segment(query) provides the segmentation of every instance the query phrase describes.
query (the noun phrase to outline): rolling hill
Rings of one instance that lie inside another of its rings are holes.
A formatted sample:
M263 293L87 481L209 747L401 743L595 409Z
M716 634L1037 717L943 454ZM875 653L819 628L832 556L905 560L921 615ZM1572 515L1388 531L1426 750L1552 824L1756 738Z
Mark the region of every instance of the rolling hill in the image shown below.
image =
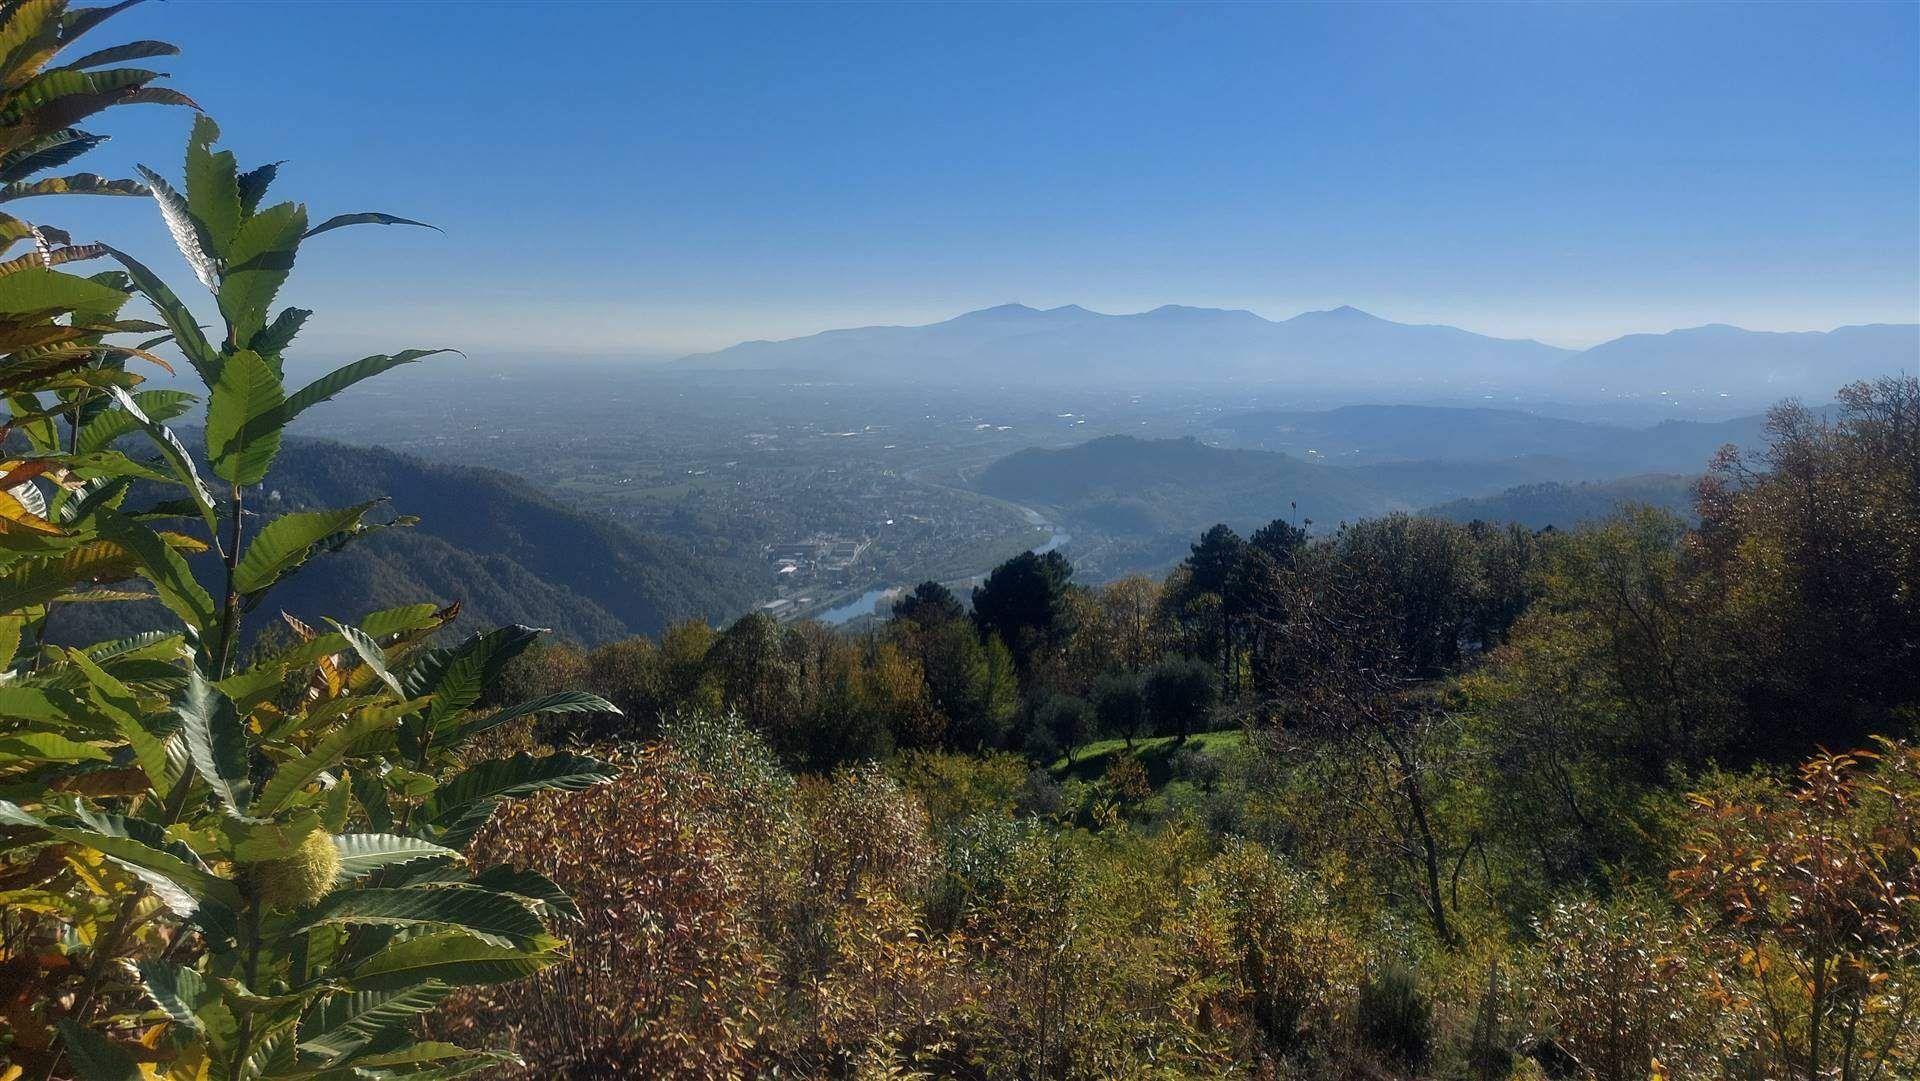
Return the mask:
M1637 504L1651 506L1690 518L1697 475L1651 474L1608 481L1571 484L1553 482L1513 487L1492 496L1458 499L1426 508L1423 513L1462 523L1474 521L1515 522L1534 530L1550 527L1565 529L1609 516L1624 505Z

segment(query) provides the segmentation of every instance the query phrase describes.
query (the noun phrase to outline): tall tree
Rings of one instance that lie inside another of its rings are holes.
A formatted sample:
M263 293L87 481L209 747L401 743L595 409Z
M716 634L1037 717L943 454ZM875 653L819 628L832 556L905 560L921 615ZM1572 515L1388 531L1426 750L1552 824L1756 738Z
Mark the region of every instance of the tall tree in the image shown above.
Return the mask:
M944 584L929 580L921 583L893 604L892 615L894 620L911 622L924 628L963 618L966 613L963 604Z
M1214 676L1208 665L1196 658L1175 656L1163 660L1145 675L1142 692L1145 710L1156 733L1175 737L1181 744L1208 719L1218 696Z
M997 636L1009 649L1023 674L1032 672L1037 655L1057 649L1074 630L1072 613L1066 596L1073 567L1057 550L1040 555L1030 551L997 566L973 593L974 619L982 634Z

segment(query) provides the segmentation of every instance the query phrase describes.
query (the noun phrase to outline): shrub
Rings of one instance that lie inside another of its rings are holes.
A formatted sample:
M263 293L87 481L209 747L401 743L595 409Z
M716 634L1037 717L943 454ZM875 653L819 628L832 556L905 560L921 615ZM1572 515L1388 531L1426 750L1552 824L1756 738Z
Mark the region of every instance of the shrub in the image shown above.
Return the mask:
M749 1006L768 991L773 968L751 924L743 862L757 854L736 847L725 832L706 827L728 798L712 778L666 747L656 746L620 757L621 775L611 784L569 795L551 794L524 803L499 816L474 840L475 855L548 876L576 899L567 960L530 981L467 991L449 1001L432 1028L442 1036L477 1036L504 1043L525 1060L512 1076L709 1078L742 1075L758 1032Z
M1331 918L1328 899L1311 878L1280 861L1258 844L1231 839L1207 866L1195 899L1194 954L1200 959L1214 958L1230 979L1210 1004L1210 1012L1240 1032L1242 1041L1259 1052L1283 1056L1328 1045L1338 1030L1343 1004L1351 998L1360 974L1359 955L1350 937Z
M1743 1037L1745 1008L1725 979L1704 935L1646 900L1625 897L1610 904L1587 901L1559 903L1535 922L1539 947L1519 966L1538 1038L1551 1038L1599 1081L1641 1079L1663 1071L1673 1077L1710 1077Z
M1354 1007L1355 1028L1360 1045L1406 1070L1423 1070L1431 1057L1433 1038L1432 1008L1420 992L1413 974L1401 965L1389 965L1362 985Z

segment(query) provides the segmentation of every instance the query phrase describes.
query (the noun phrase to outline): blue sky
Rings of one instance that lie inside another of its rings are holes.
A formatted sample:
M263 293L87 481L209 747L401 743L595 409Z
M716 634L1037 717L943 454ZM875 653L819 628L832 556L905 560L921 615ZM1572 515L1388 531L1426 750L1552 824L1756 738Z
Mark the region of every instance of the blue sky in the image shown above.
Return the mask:
M1920 319L1920 4L1201 5L717 5L169 2L118 15L95 38L164 37L186 53L159 65L215 116L243 163L288 158L277 192L325 213L376 208L432 220L448 232L354 229L313 242L285 298L319 310L308 334L314 348L453 344L478 354L681 351L854 324L930 321L1007 300L1128 312L1171 302L1253 309L1272 318L1347 303L1393 318L1573 344L1718 320L1767 330ZM189 119L181 110L120 110L98 126L118 136L89 166L104 173L144 161L176 174ZM166 260L166 241L150 204L95 199L39 212Z

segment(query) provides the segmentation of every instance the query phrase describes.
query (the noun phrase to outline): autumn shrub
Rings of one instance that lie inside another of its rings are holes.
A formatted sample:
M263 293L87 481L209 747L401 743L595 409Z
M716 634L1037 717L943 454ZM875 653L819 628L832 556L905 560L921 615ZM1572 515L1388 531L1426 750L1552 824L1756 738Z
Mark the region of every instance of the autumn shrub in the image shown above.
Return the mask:
M1878 752L1820 753L1802 765L1793 786L1766 799L1746 800L1713 791L1695 797L1692 830L1670 881L1675 892L1732 945L1729 964L1764 1025L1759 1044L1767 1069L1796 1078L1910 1076L1920 1069L1920 1025L1915 1025L1920 959L1920 747L1883 740Z
M930 828L937 832L977 814L1014 815L1031 767L1021 757L1001 751L977 755L912 750L889 763L890 772L904 788L921 801L927 810Z
M807 868L810 887L845 904L864 890L884 890L915 901L934 876L937 860L924 807L875 763L840 768L826 782L803 786L800 809L810 841Z
M991 1077L1213 1077L1231 1064L1231 1047L1223 1035L1202 1030L1202 1006L1214 988L1209 972L1188 962L1187 909L1209 842L1191 829L1148 832L1116 826L1099 832L1034 830L1008 854L995 902L974 907L966 931L979 951L984 988L973 1005L968 1030L972 1060Z
M1281 1057L1324 1049L1337 1035L1363 971L1363 960L1352 938L1333 918L1327 898L1314 880L1251 841L1231 840L1206 867L1195 906L1201 921L1195 955L1221 965L1226 976L1207 1006L1215 1024L1233 1028L1252 1056Z
M1722 1065L1739 1052L1753 1020L1705 934L1652 899L1629 897L1608 903L1586 900L1558 903L1535 922L1538 944L1518 966L1529 1008L1530 1044L1550 1039L1581 1065L1585 1075L1600 1081L1636 1081L1657 1075L1708 1078L1720 1076Z
M476 838L473 850L484 858L543 873L569 891L579 909L569 927L569 959L531 981L470 990L451 1001L435 1020L435 1029L510 1047L525 1061L511 1076L714 1078L746 1076L758 1022L751 1007L768 987L771 966L749 920L741 862L752 857L703 824L723 797L715 783L664 747L655 746L620 757L621 775L614 783L569 796L553 794L525 802L500 815Z

